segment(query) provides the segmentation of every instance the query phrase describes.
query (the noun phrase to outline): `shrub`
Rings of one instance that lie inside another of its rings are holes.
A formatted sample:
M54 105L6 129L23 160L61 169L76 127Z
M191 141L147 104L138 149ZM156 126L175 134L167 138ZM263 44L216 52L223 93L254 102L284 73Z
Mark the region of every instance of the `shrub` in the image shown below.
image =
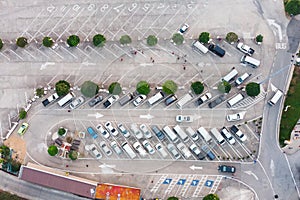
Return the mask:
M149 35L147 39L147 43L149 46L153 46L156 45L158 40L157 39L154 35Z
M170 197L166 200L180 200L176 197Z
M204 44L207 44L210 39L210 34L207 32L202 32L199 36L199 40L198 38L199 42L200 42Z
M300 14L300 1L298 0L290 0L286 2L285 7L285 11L290 15L296 15Z
M63 96L69 93L70 89L70 85L67 81L63 80L58 81L55 85L56 91L58 95L59 96Z
M197 81L198 82L194 82L191 84L191 88L193 92L197 95L201 94L203 92L204 88L204 86L201 82Z
M21 119L25 119L27 115L27 113L23 108L19 113L19 118Z
M0 51L3 47L3 43L1 39L0 40Z
M263 36L260 34L256 36L256 42L258 43L262 43L263 41Z
M257 96L260 92L260 85L257 83L251 82L247 84L246 87L246 91L247 95L251 96L254 97L252 96Z
M172 38L173 42L177 45L179 45L183 44L184 39L182 35L178 33L175 33Z
M62 136L63 135L67 132L66 131L64 128L59 128L58 131L58 135Z
M27 39L28 38L23 37L19 37L16 42L16 45L23 48L28 44Z
M11 163L11 165L12 169L11 167L12 172L18 172L20 170L21 164L20 162L16 160L12 160Z
M67 39L67 43L70 47L74 47L77 46L80 42L80 38L76 35L72 35Z
M93 42L94 46L101 47L103 47L104 46L106 42L106 38L102 35L100 34L98 34L93 37Z
M44 94L44 88L37 88L36 90L36 94L38 97L42 97Z
M220 200L218 196L215 194L210 194L206 195L203 199L204 200Z
M229 32L226 36L226 40L230 43L237 42L238 38L238 35L237 34L233 32Z
M69 158L72 160L76 160L78 157L78 153L75 151L70 151L69 154Z
M167 80L162 86L163 87L163 91L167 94L173 94L177 91L178 87L176 83L175 82L171 80Z
M51 47L54 43L54 42L51 37L44 37L43 41L43 45L46 47Z
M132 41L129 35L123 35L122 37L121 35L120 42L123 46L125 44L130 44Z
M139 81L136 87L136 89L139 94L143 94L146 95L150 93L150 86L148 82L144 81L140 81L140 83Z
M119 95L121 93L122 89L120 83L116 82L112 82L114 83L110 84L109 89L108 89L110 94L117 95Z
M231 86L227 81L224 81L220 82L218 86L218 90L223 93L229 93L230 89L231 91Z
M58 148L54 145L52 145L48 147L48 154L51 156L55 156L58 152Z
M99 90L99 86L95 83L91 81L86 81L82 84L81 89L81 93L86 97L91 97L95 96L98 92Z

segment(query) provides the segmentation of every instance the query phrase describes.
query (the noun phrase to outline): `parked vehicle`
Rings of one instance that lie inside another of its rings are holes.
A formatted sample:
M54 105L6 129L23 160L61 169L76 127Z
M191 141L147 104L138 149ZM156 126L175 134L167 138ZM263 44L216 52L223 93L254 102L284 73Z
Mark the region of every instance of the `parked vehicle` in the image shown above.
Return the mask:
M213 108L220 104L221 103L225 100L225 96L223 95L221 95L215 99L208 104L209 108Z
M161 91L157 93L148 99L148 103L150 107L151 106L157 103L164 98L164 95Z
M176 160L180 158L181 156L176 149L176 147L172 144L168 144L167 147L169 151L173 156Z
M114 136L117 136L118 134L118 130L113 127L111 122L109 121L108 120L105 124L106 129Z
M181 142L178 144L177 143L177 147L187 160L189 158L191 157L191 153L187 147Z
M178 136L186 143L188 140L189 142L189 138L187 134L181 129L179 125L176 125L173 129Z
M208 48L207 48L197 40L193 42L192 47L194 50L199 51L202 53L206 54L208 52Z
M79 97L73 101L72 102L70 105L71 110L72 109L76 109L77 108L84 103L85 100L84 100L83 96L81 96Z
M189 115L177 115L175 119L177 120L175 121L180 123L183 122L193 122L193 117Z
M63 107L64 106L69 103L73 100L74 97L75 99L75 94L71 92L69 93L63 97L57 102L59 106Z
M102 141L101 143L100 141L100 146L104 152L105 152L107 156L111 156L112 154L111 150L110 150L104 141Z
M187 129L186 127L186 132L189 134L193 141L197 141L199 138L199 137L196 131L194 130L190 127L188 127Z
M183 34L189 29L189 25L186 23L185 24L184 23L180 29L179 29L178 33Z
M163 158L167 157L169 155L167 153L164 149L162 145L162 144L159 143L155 145L156 150L160 153Z
M128 103L133 99L133 95L130 93L129 93L125 95L120 99L119 104L122 106L126 105Z
M234 145L236 141L235 140L233 136L231 134L227 129L228 128L223 127L221 130L221 133L224 138L230 143L228 144Z
M59 97L57 93L53 93L55 94L50 95L48 98L43 101L42 102L42 103L45 107L50 104L59 99Z
M215 128L214 128L210 130L212 131L211 132L214 137L218 143L218 144L222 145L225 144L225 141L220 132Z
M243 131L240 131L236 125L234 125L230 127L230 131L235 135L236 135L238 139L242 142L245 142L247 138L248 137L241 132Z
M200 127L197 131L202 137L205 141L206 142L208 143L212 141L212 139L208 132L207 131L204 127Z
M117 95L113 95L107 99L103 104L105 108L110 108L114 102L115 103L119 98L119 96Z
M175 102L177 100L177 96L176 95L172 95L168 97L165 101L165 105L168 106Z
M207 156L210 160L214 160L215 158L215 156L213 152L209 149L207 145L203 145L201 148L203 152L204 151L205 152Z
M235 82L236 85L240 85L249 77L251 76L247 73L244 73L244 74L237 78Z
M239 95L238 93L235 97L231 98L228 102L227 100L227 106L230 107L234 106L236 104L244 99L244 97L241 93Z
M254 54L255 50L248 46L240 42L241 43L238 43L236 47L242 52L250 56L252 56Z
M244 119L245 112L241 112L239 113L231 114L226 116L227 121L236 121Z
M110 145L115 152L119 155L123 154L122 153L122 150L121 149L117 143L117 142L114 141L110 143Z
M103 99L103 97L99 95L95 96L92 100L90 100L88 104L89 104L90 107L92 107L96 105L102 101Z
M197 144L193 144L189 147L190 149L199 160L202 160L206 157L205 156L201 151L196 145Z
M148 152L150 154L154 154L155 152L154 148L152 146L149 142L150 141L144 140L142 143L144 147Z
M222 81L225 81L229 83L229 82L233 81L236 76L238 75L238 71L235 69L234 69L230 71L227 75L222 78Z
M220 165L219 164L218 169L220 172L231 173L235 173L236 172L236 168L233 166L224 165Z
M133 148L142 156L146 156L147 154L147 153L140 143L138 141L133 144Z
M27 130L29 126L29 124L24 122L23 122L21 126L18 131L18 133L20 136L24 135Z
M202 104L212 98L212 94L211 93L207 93L205 94L199 98L197 99L196 103L198 106Z
M92 127L88 127L87 129L88 133L92 136L93 139L95 139L99 136L97 134Z
M181 98L177 103L176 101L176 106L180 109L182 109L183 106L193 99L193 95L189 93L187 94Z
M279 100L283 95L283 92L282 91L278 89L274 95L268 102L268 103L270 106L274 106Z
M164 140L165 138L165 134L155 125L154 125L150 128L152 128L152 130L158 138L160 140Z
M151 139L152 135L150 131L145 124L141 124L140 127L140 128L144 134L145 136L145 138L149 139L150 137Z
M214 44L210 44L208 48L208 49L217 55L221 57L223 57L225 54L225 50L220 47L219 46Z
M260 61L249 56L245 55L241 58L241 63L249 65L253 68L257 68L260 64Z
M143 135L139 129L136 124L131 124L131 129L136 137L138 138L136 139L140 139L143 138Z
M98 124L96 127L97 130L102 134L105 139L106 137L106 139L110 137L110 133L109 135L108 131L105 130L101 124Z
M124 127L122 123L120 123L117 125L120 131L124 136L124 137L128 138L130 135L129 131Z
M99 152L95 144L90 144L92 145L86 145L86 147L85 148L91 151L92 155L96 157L96 159L101 159L102 157L101 153Z
M140 105L144 100L145 102L146 97L147 99L146 95L138 95L133 102L134 106L136 106L136 107Z
M137 155L136 154L131 147L127 142L124 142L122 145L122 147L129 156L131 159L137 158L136 157Z
M163 129L163 130L172 142L175 143L179 141L179 138L177 136L172 130L169 126L165 126Z

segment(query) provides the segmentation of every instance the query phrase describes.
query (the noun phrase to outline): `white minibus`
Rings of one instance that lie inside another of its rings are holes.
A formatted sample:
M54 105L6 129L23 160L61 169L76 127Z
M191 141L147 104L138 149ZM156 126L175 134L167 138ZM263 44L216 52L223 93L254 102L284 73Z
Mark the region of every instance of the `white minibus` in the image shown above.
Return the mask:
M241 94L239 94L237 95L228 101L227 102L227 106L230 107L231 107L242 100L243 100L244 96Z
M211 132L212 134L220 145L222 145L226 142L225 141L220 132L215 128L211 129Z
M206 142L210 142L212 139L208 132L207 131L204 127L200 127L197 131L202 137Z
M163 128L163 130L172 142L174 143L178 142L179 139L176 135L172 130L170 127L166 126Z
M133 159L136 157L136 154L127 142L124 142L122 145L122 147L132 160Z
M176 101L176 105L179 109L183 109L181 108L187 103L193 99L193 98L192 94L189 93L187 94L177 102Z
M71 92L69 93L68 94L58 101L58 105L62 107L68 103L70 103L71 102L74 97L75 99L75 94Z
M208 52L208 48L207 48L202 44L198 41L195 41L195 43L194 41L192 45L193 49L194 49L201 52L205 54Z
M189 139L188 135L181 129L179 125L176 125L173 129L181 139L185 142L187 142Z
M223 76L222 81L226 81L229 82L233 80L238 74L238 71L235 69L234 69L224 77Z
M282 91L278 89L274 95L268 102L269 105L274 106L279 100L283 95L283 92Z
M151 106L158 102L160 100L164 98L164 96L162 92L159 92L157 93L153 96L148 99L148 104Z
M249 56L245 55L241 58L241 63L247 64L254 68L256 68L260 65L260 61Z

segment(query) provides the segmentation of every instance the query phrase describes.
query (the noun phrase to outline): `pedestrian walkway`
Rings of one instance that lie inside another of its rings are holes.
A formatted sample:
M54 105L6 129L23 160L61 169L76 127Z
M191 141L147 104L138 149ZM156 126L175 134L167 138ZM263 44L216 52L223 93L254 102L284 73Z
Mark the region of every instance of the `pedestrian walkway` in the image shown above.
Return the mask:
M300 118L297 123L291 133L290 140L288 141L287 139L285 142L286 146L282 148L283 152L288 154L292 154L296 152L300 149Z

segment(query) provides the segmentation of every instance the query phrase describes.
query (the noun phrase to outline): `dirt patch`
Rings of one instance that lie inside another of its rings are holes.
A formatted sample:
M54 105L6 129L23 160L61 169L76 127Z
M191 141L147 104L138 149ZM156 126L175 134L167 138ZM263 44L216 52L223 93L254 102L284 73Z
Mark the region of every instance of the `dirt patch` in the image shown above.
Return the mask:
M4 141L4 145L8 146L8 147L13 149L13 151L12 158L18 161L23 164L24 164L24 160L26 155L26 145L25 141L19 136L14 134L10 136L9 139L8 139Z

